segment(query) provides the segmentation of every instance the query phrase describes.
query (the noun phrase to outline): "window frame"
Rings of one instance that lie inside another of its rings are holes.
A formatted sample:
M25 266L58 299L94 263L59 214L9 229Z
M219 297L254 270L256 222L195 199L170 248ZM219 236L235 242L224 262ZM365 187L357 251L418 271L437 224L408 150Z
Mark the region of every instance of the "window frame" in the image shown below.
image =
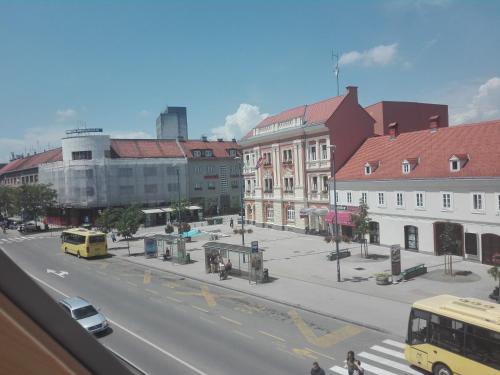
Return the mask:
M425 210L425 199L426 201L425 192L423 191L415 191L415 209L420 210ZM422 205L420 206L418 205L419 201L418 196L420 193L422 196Z
M454 201L453 192L445 191L441 191L440 194L440 198L441 204L440 204L442 212L443 211L453 211L454 209ZM444 205L444 201L445 195L449 195L449 207L447 207Z
M402 170L403 174L409 174L411 171L411 167L410 163L406 162L403 162L402 165Z
M471 201L471 209L472 213L477 213L484 214L485 212L485 193L483 192L472 192L470 193ZM480 198L477 200L481 205L480 209L475 207L476 202L475 197L476 199L476 196Z
M379 207L383 208L387 207L387 205L385 197L385 192L377 192L377 207ZM381 201L381 197L382 199L382 204Z
M404 209L405 207L405 196L403 191L396 191L395 194L395 207L399 209ZM401 197L401 205L399 201L398 202L399 194Z
M368 192L366 191L360 193L360 199L364 204L368 204Z
M347 203L351 203L352 205L352 191L348 191L347 193L346 191L346 201Z
M288 222L295 221L295 211L294 206L291 205L287 207L287 220Z
M500 193L496 193L494 194L495 198L495 211L497 215L500 215Z

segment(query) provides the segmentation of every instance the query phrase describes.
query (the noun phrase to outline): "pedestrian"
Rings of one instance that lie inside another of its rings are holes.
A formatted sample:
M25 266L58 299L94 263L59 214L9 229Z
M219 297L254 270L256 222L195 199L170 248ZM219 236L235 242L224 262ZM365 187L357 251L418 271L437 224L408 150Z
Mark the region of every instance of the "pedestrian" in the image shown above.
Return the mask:
M344 367L347 369L348 373L348 375L352 375L356 374L354 372L357 367L357 362L356 364L355 356L353 351L348 351L347 356Z
M359 360L355 360L354 362L355 368L353 374L354 375L364 375L364 370L361 366L361 362Z
M112 242L116 242L116 236L114 232L112 232L111 235Z
M233 228L234 226L234 221L232 217L230 219L230 228Z
M310 372L311 375L325 375L325 371L319 366L318 362L313 362L313 366Z

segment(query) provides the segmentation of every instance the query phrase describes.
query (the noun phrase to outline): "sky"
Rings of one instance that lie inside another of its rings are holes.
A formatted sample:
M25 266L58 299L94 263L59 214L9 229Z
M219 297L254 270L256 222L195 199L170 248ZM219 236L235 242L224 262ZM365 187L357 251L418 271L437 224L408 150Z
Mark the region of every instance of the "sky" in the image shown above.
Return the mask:
M450 124L460 124L500 118L500 1L418 0L360 1L279 1L275 0L189 1L94 1L8 1L0 0L0 162L8 162L11 152L18 154L59 147L65 130L79 127L100 128L115 138L155 138L155 117L168 106L187 106L189 138L210 137L239 138L265 117L299 105L314 103L337 95L333 53L338 55L340 94L349 85L358 86L360 104L365 106L384 100L414 101L449 104Z

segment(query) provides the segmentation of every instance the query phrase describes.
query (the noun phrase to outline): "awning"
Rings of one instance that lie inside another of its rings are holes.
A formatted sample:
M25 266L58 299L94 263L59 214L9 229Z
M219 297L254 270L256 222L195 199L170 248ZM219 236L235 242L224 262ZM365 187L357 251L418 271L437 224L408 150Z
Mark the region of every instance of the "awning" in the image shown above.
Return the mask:
M199 206L191 205L193 206L187 206L186 209L191 210L200 210L203 208Z
M350 226L354 226L354 225L351 220L351 215L354 212L350 211L337 211L338 223L341 225ZM328 212L325 216L325 222L335 224L335 210L334 212L333 210Z
M166 208L161 208L161 210L168 213L170 212L174 212L175 210L174 208L168 207L164 207Z
M299 211L300 216L307 216L314 211L314 208L304 208L300 209L300 213Z
M149 214L164 213L164 211L163 210L159 208L154 208L156 209L144 209L141 211L145 214Z
M312 214L319 216L324 216L328 213L328 209L326 208L317 208L313 210Z

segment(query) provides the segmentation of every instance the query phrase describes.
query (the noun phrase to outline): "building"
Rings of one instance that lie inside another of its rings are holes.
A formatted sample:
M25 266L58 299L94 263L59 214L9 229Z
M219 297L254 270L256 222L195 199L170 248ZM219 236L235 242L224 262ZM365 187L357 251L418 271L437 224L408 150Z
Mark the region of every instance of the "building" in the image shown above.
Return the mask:
M34 155L29 155L12 160L0 169L0 185L14 186L13 187L25 184L38 183L38 166L41 164L50 162L60 160L62 156L62 148L57 148L51 150L33 154Z
M351 211L357 207L361 198L369 205L369 216L372 220L369 242L387 245L398 244L405 249L442 255L445 251L484 263L492 264L500 258L500 147L500 120L438 129L431 120L428 129L400 134L396 126L392 135L369 138L363 144L336 174L338 203L341 209ZM340 211L339 224L344 224L343 230L348 230L350 214ZM452 238L452 246L445 245L443 231Z
M165 110L159 115L156 121L156 131L157 139L171 139L175 140L181 137L186 140L188 139L188 131L187 118L186 107L171 107L167 106Z

